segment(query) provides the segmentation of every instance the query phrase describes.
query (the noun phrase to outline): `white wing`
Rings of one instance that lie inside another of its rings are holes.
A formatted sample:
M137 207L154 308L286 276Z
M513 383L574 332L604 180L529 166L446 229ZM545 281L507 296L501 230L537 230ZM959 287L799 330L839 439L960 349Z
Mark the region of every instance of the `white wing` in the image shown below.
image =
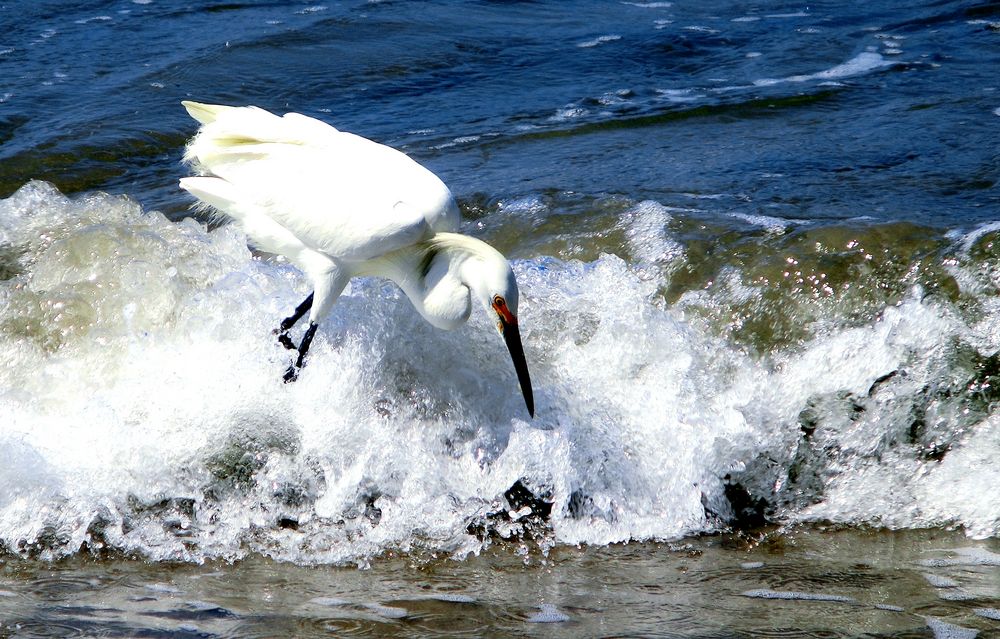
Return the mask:
M240 221L251 222L250 217L263 216L281 226L307 246L339 259L350 261L369 259L425 239L435 232L457 230L460 215L451 193L439 178L401 152L350 133L342 132L313 118L294 113L279 117L254 107L229 107L184 103L191 115L204 124L184 155L203 173L225 182L226 186L201 182L196 189L182 181L183 186L214 207ZM266 249L268 238L254 237L252 224L243 224L252 239ZM207 191L226 195L209 199L201 196Z

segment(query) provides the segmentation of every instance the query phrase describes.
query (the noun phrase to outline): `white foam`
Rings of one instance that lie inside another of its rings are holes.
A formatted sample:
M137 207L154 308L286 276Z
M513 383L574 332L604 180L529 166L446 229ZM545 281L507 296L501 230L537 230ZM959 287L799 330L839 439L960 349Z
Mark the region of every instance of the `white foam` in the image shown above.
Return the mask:
M845 63L807 77L807 78L830 79L840 79L864 74L884 67L891 66L893 63L884 59L884 57L876 53L865 52L858 55Z
M935 639L974 639L978 634L978 630L966 628L946 622L940 619L932 617L925 617L927 626L931 629L934 635Z
M316 597L309 600L309 602L318 605L330 607L338 607L347 605L351 605L348 601L340 598L332 597Z
M948 589L942 590L937 593L939 598L946 601L970 601L976 599L977 595L962 589L954 588L956 589Z
M689 25L682 28L687 31L691 31L700 33L713 34L717 34L721 32L716 29L709 27L701 25Z
M597 98L598 103L604 106L615 106L625 104L630 100L626 99L631 95L631 91L627 89L620 89L615 91L607 92Z
M973 610L974 614L984 618L1000 621L1000 609L990 608L977 608Z
M1000 554L992 552L983 548L972 547L962 548L948 549L947 552L958 555L958 557L946 558L940 558L921 560L919 563L924 566L931 567L966 566L1000 566Z
M474 603L477 601L473 597L459 593L454 593L444 592L442 593L437 593L425 596L426 598L439 601L453 603Z
M241 234L228 226L210 232L194 221L173 223L125 198L95 195L71 201L44 184L32 184L0 203L0 244L18 247L17 274L0 284L0 542L11 549L59 534L62 542L42 551L56 557L92 543L157 559L235 559L253 551L291 562L361 562L386 551L424 548L459 556L480 551L484 543L466 531L519 479L549 493L553 542L600 544L638 539L671 539L720 525L707 511L726 513L725 474L751 471L751 461L767 457L779 472L791 466L801 441L799 414L812 396L829 392L866 395L875 380L905 366L916 393L931 375L940 345L986 331L1000 310L986 311L982 329L968 326L915 291L868 324L830 331L762 361L735 347L699 320L721 292L691 291L670 307L659 294L685 250L669 231L674 210L649 200L626 208L618 229L633 263L610 254L588 263L541 257L514 263L522 294L521 329L535 390L537 417L528 422L506 350L484 312L456 332L437 331L424 322L392 284L356 279L319 329L309 364L296 384L281 383L289 358L270 331L309 291L300 273L283 262L253 258ZM1000 423L992 417L973 427L943 460L930 462L885 444L904 421L871 411L862 424L829 424L815 434L844 455L815 471L825 476L824 502L780 513L792 521L816 518L907 527L953 522L978 535L997 534L998 497L981 486L999 483ZM720 289L751 303L760 292L731 268ZM512 211L530 211L537 201L509 202ZM989 556L958 553L962 562L993 561ZM295 534L279 525L279 517L299 523ZM771 486L779 477L759 476Z
M144 586L146 590L156 593L165 594L178 594L182 592L181 590L168 584L156 583L152 584L148 584Z
M552 604L543 604L539 606L540 610L527 619L527 623L562 623L570 620L569 616L559 610Z
M106 15L100 15L87 18L83 19L79 19L74 22L77 24L87 24L91 22L106 22L113 21L113 17Z
M389 619L400 619L404 618L408 615L408 611L404 608L373 603L368 604L363 604L363 608L368 610L382 617Z
M672 219L670 209L654 201L648 200L635 205L621 216L620 225L624 227L629 246L634 257L643 262L651 264L666 264L682 258L684 254L683 247L670 236L667 226Z
M593 39L578 43L576 46L582 48L591 48L606 43L620 40L623 36L616 34L600 35Z
M694 93L693 89L656 89L657 94L662 96L671 102L676 103L685 103L697 101L703 97L702 95Z
M588 114L588 110L582 107L572 106L567 106L557 111L554 115L549 118L549 121L556 122L563 122L577 119Z
M729 215L734 218L742 220L750 224L761 227L774 234L783 234L791 223L799 221L795 220L788 220L771 216L756 214L749 214L741 212L731 212Z
M783 83L798 83L816 80L837 80L866 74L876 70L894 65L896 63L886 60L881 54L866 51L859 54L847 62L822 71L811 74L790 76L776 79L770 78L758 79L753 82L754 86L771 86Z
M467 136L460 136L446 142L432 146L431 148L438 150L450 148L461 145L475 142L481 139L482 136L476 135L471 135Z
M497 208L499 213L508 216L523 217L536 217L548 211L548 207L542 198L536 195L528 195L504 200L498 203Z
M950 578L943 576L930 573L923 573L923 575L930 585L936 588L955 588L959 586L958 582Z
M857 602L854 598L838 595L792 591L779 591L767 589L759 589L742 592L744 597L767 599L784 600L817 601L843 603L853 604Z
M983 224L968 233L962 234L953 231L948 233L948 237L953 239L957 238L961 240L959 244L960 249L964 254L968 255L973 245L982 237L987 234L1000 230L1000 221L991 221Z

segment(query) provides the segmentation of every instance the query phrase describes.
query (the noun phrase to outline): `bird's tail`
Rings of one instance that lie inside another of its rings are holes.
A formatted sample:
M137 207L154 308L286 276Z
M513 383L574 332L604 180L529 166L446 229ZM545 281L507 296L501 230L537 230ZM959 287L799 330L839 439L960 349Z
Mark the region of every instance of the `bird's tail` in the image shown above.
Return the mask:
M209 124L217 120L222 113L239 108L220 105L212 105L200 103L192 101L182 101L182 104L191 116L193 118L203 125Z
M281 117L255 106L237 107L204 104L185 100L183 105L191 116L202 125L197 134L186 149L184 160L195 165L202 172L212 174L214 163L246 159L271 151L274 144L297 145L322 143L338 132L334 127L313 118L292 112Z

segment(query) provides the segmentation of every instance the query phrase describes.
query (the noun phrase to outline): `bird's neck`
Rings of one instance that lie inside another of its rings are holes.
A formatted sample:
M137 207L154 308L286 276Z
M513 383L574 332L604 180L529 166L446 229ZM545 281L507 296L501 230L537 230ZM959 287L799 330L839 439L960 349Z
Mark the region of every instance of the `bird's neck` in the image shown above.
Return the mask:
M470 295L470 284L475 280L474 272L480 262L499 254L486 243L468 236L452 233L438 233L426 240L398 250L368 262L358 274L386 277L399 285L418 311L433 325L443 328L454 328L466 320L471 310Z
M502 256L485 242L465 235L454 233L437 233L426 240L402 248L365 263L358 271L356 275L373 275L391 279L405 289L411 285L422 285L432 269L439 269L447 265L447 271L464 283L467 279L465 273L471 260L490 258L494 254L502 259Z

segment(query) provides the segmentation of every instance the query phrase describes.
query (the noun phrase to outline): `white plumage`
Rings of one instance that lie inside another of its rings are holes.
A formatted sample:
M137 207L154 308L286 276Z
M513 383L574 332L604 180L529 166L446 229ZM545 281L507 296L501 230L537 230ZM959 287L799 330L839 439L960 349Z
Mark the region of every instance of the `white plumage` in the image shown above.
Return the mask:
M292 348L287 332L308 309L310 324L298 348L299 358L286 374L286 381L295 380L319 321L326 315L350 278L359 275L385 276L398 283L420 313L437 328L453 329L468 319L473 296L494 314L510 351L529 412L533 413L532 393L517 326L518 288L507 259L484 242L456 233L461 216L450 191L438 177L400 151L336 129L316 119L292 112L280 117L256 107L235 107L183 102L189 113L202 125L183 157L201 176L183 178L179 185L203 202L237 222L257 248L285 256L308 276L315 290L280 327L280 342Z

